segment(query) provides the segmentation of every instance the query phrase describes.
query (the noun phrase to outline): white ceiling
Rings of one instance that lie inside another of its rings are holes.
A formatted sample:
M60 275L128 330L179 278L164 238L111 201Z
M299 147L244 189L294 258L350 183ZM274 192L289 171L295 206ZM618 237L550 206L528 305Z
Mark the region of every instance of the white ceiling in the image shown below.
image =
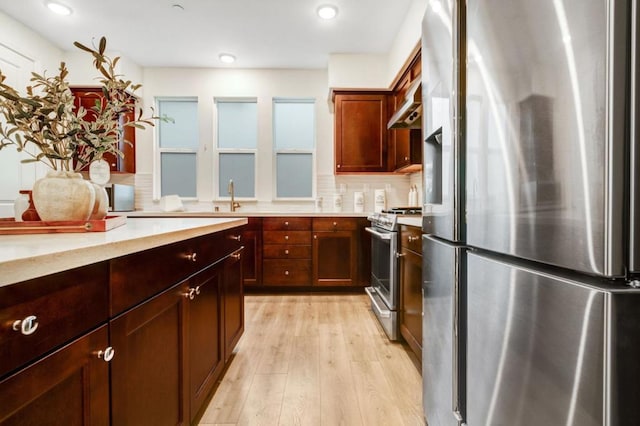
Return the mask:
M74 40L89 44L103 36L107 37L109 48L143 66L265 68L326 68L329 53L388 53L413 0L59 0L73 9L73 14L65 17L53 14L44 6L45 0L0 0L0 10L37 32L64 50L72 50ZM338 17L330 22L318 18L315 11L320 4L332 3L339 7ZM233 65L222 64L218 59L218 53L229 52L238 58ZM185 10L175 9L174 4L181 4Z

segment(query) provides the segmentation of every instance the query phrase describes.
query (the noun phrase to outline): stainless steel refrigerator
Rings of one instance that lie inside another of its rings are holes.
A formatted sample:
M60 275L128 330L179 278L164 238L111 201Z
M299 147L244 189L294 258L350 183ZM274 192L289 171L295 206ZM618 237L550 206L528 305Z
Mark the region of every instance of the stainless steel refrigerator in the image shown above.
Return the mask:
M466 0L465 4L431 0L423 22L423 81L425 122L423 236L424 282L423 368L425 415L429 425L597 425L640 424L640 405L634 402L640 388L640 292L635 288L640 271L638 165L638 9L637 0L510 0ZM442 103L448 103L448 116L437 119Z

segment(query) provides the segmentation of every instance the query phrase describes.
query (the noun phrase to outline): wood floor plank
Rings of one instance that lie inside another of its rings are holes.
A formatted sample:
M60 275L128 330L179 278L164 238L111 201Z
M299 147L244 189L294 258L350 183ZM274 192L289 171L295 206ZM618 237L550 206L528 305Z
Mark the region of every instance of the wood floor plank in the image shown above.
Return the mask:
M223 425L297 425L324 426L397 425L424 426L421 404L421 376L409 358L406 345L389 341L370 310L368 298L364 295L338 294L298 294L294 295L246 295L245 300L245 332L236 349L236 354L201 420L200 426Z
M285 386L287 377L286 374L255 374L250 390L237 423L238 426L273 426L278 424L283 400Z
M283 402L279 425L285 426L294 425L307 425L311 426L320 424L320 386L319 363L320 344L318 336L295 336L292 347L293 349L286 382Z

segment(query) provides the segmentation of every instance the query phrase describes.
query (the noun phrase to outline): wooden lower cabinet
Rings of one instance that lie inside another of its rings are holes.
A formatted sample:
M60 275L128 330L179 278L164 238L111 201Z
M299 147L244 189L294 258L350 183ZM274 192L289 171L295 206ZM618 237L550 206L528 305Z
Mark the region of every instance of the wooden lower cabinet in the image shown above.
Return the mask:
M126 313L110 321L110 340L117 353L111 363L111 389L112 421L114 425L176 425L188 423L189 409L186 388L185 364L187 324L184 312L188 298L183 295L190 293L187 283L175 286Z
M224 363L229 362L233 351L244 331L244 300L243 277L243 262L244 248L241 248L229 256L224 262L224 271L222 293L222 309L224 320L223 335Z
M242 258L243 281L244 285L255 286L262 285L262 218L258 217L249 217L247 225L242 232L242 238L241 242L244 247Z
M97 355L108 346L108 335L107 326L105 325L76 340L5 379L0 381L0 426L35 425L79 425L106 426L110 425L109 390L109 364Z
M404 226L400 226L400 251L401 255L400 268L400 311L399 318L401 334L416 355L419 362L422 358L422 266L421 243L421 232L420 228Z
M318 231L313 233L313 285L320 286L354 286L357 282L357 240L355 231Z
M187 347L189 364L189 397L191 410L190 415L190 422L193 422L222 372L224 365L221 333L222 325L222 313L220 307L222 283L225 280L223 263L217 263L202 271L189 281L189 294L194 297L185 304L187 309L188 321L187 327L188 333Z

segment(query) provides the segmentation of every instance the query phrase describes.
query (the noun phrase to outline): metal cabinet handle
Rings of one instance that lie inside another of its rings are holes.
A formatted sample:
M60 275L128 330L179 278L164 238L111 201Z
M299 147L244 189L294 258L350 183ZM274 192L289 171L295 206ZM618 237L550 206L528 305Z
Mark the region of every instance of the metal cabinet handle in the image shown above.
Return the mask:
M285 255L289 255L289 251L287 248L284 252Z
M287 221L285 221L284 224L285 226L289 226L289 222Z
M408 242L414 242L420 240L420 237L418 236L408 236Z
M200 290L200 286L196 286L194 290L195 290L195 295L200 295L201 291Z
M239 260L241 257L241 253L234 253L230 255L232 256L231 257L237 260Z
M338 163L337 168L341 168L341 165L339 164Z
M285 235L284 239L287 240L289 240L289 236L287 235Z
M333 222L333 226L336 227L337 226L337 222Z
M400 258L405 256L405 254L403 253L396 252L395 254L396 258Z
M230 235L229 238L233 240L240 241L241 241L241 235Z
M39 324L35 315L30 315L23 319L14 321L11 328L15 331L20 331L21 334L26 335L30 335L34 333L37 329Z
M284 274L287 276L289 275L289 271L287 269Z
M97 353L97 357L105 361L106 362L110 362L113 358L115 354L115 350L111 347L107 347L106 349L98 351Z
M314 234L314 239L317 239L317 234Z
M187 254L187 259L193 262L196 262L197 258L197 253L195 252L188 255Z
M190 300L192 300L195 298L196 292L195 288L190 288L189 290L183 293L181 295Z

